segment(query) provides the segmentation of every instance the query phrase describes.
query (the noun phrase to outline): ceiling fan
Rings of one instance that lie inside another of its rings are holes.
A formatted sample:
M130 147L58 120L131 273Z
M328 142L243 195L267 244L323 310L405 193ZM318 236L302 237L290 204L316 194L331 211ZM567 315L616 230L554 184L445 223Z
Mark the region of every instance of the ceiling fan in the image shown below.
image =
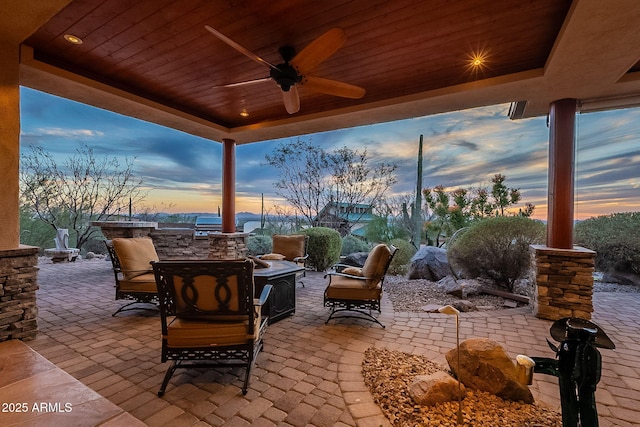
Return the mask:
M275 65L265 60L224 35L208 25L204 27L215 36L233 48L255 61L270 68L269 77L224 85L215 87L234 87L272 80L282 89L284 106L289 114L294 114L300 110L300 102L297 87L301 85L313 91L346 98L356 99L363 98L366 89L357 86L330 79L307 74L333 54L345 43L346 36L343 30L339 28L332 28L314 40L297 54L292 46L283 46L278 50L284 62L281 64Z

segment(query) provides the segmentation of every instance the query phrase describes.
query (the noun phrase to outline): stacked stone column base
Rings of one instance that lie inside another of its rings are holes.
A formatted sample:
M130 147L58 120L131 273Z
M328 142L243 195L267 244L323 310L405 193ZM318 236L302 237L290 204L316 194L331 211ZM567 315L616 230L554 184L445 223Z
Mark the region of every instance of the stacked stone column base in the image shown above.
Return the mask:
M533 301L533 310L537 317L550 320L556 320L567 317L577 317L590 320L593 310L592 298L593 288L593 275L595 263L595 252L581 247L574 247L574 249L559 249L551 248L541 245L532 245L536 283Z
M216 260L235 259L244 259L247 255L246 238L248 237L249 233L209 233L209 251L208 258Z
M36 292L38 288L37 279L38 247L20 246L20 248L8 250L0 250L0 342L12 339L21 339L26 340L35 338L37 331L37 317Z

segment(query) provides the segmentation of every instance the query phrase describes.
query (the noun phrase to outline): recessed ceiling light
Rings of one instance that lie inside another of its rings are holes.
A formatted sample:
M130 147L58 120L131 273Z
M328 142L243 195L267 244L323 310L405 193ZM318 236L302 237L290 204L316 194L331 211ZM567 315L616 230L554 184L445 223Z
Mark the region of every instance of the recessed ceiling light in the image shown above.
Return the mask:
M483 72L488 66L489 62L489 53L487 49L478 49L469 53L466 60L466 64L467 72L477 78L481 72Z
M64 37L65 41L66 40L70 43L77 45L79 45L83 43L82 39L76 36L69 34L65 34Z
M472 53L469 57L469 65L474 68L482 67L485 65L486 59L486 53L481 51L482 52L476 52Z
M242 109L241 113L240 111L240 116L244 117L248 117L249 115L248 111L246 109Z

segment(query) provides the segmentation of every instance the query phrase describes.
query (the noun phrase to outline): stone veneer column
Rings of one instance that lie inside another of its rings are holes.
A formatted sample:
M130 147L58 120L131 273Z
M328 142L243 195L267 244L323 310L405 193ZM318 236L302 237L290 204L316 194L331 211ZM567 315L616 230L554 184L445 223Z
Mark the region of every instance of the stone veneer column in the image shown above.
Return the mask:
M37 268L39 248L35 247L22 245L18 249L0 250L0 342L12 339L21 339L26 340L35 338L37 331L37 318L36 291L39 287L37 283Z
M536 278L536 288L532 303L534 312L537 317L550 320L556 320L566 317L577 317L590 320L593 310L592 298L593 288L593 276L595 261L595 252L581 247L574 247L574 249L561 249L551 248L541 245L531 245Z
M247 254L246 239L249 233L209 233L209 254L208 258L217 260L242 259L246 258Z

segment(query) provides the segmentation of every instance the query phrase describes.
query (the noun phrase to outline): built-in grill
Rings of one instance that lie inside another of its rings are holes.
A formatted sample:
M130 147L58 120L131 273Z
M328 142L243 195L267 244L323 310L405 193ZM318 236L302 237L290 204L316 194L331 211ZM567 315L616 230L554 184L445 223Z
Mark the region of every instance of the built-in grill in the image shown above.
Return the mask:
M222 218L217 216L199 216L196 218L194 235L195 239L207 239L210 232L221 232L222 228Z

